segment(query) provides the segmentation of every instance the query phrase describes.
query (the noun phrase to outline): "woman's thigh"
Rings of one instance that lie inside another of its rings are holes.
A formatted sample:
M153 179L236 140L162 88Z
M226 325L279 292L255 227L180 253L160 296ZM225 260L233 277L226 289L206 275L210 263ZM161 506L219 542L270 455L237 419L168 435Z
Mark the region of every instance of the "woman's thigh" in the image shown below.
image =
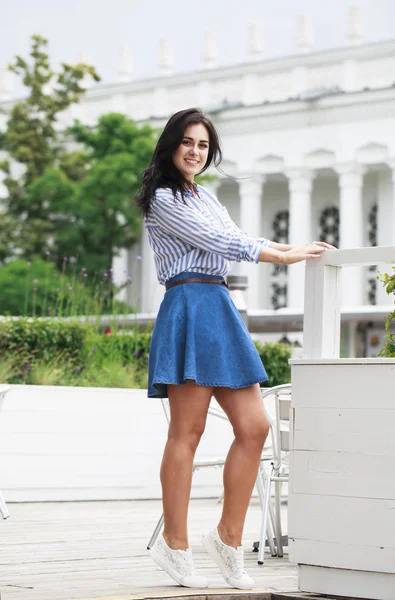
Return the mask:
M187 384L181 385L168 385L168 391L170 410L170 422L169 433L178 436L190 435L194 433L201 435L204 431L208 410L213 393L214 388L206 386L197 386L194 380L189 380Z
M246 388L235 389L224 387L220 387L214 388L213 394L217 401L228 417L234 431L236 437L252 439L256 436L265 439L269 429L269 420L264 407L259 384L255 384Z

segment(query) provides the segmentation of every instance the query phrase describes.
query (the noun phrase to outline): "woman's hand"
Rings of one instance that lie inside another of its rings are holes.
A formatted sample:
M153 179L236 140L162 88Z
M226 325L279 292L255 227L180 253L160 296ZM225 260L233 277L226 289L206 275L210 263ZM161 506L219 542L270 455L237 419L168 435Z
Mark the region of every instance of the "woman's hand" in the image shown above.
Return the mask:
M283 263L288 265L303 261L304 260L314 258L320 258L326 249L334 249L329 245L322 242L314 242L300 246L296 246L291 249L287 251L282 253Z
M313 244L320 246L325 249L330 250L335 250L338 249L334 246L325 242L318 241L314 241Z
M326 250L333 250L337 248L324 242L313 242L302 246L285 246L288 249L280 250L280 244L273 243L273 247L263 247L259 256L259 261L264 262L282 264L291 264L312 258L320 258Z

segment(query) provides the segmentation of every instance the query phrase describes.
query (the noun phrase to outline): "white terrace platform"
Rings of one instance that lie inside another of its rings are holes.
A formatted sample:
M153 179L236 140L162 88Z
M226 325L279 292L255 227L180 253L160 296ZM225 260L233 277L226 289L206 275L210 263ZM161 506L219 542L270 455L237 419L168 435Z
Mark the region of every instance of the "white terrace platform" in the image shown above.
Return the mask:
M153 563L145 548L160 512L160 501L61 502L57 503L16 503L8 505L10 516L6 521L0 520L0 586L1 600L70 600L74 599L117 600L183 596L190 595L204 598L208 595L246 594L228 587L200 545L200 534L215 523L222 509L215 499L196 499L191 502L189 521L190 525L190 543L194 551L197 567L209 577L210 585L208 590L190 590L174 585L169 577ZM297 593L297 568L290 564L286 556L282 559L267 557L264 567L257 565L257 553L251 552L252 544L257 538L260 524L260 509L258 501L252 500L245 529L246 567L256 581L257 587L249 596L259 595L260 600L268 600L274 592L290 593L290 597L307 598Z

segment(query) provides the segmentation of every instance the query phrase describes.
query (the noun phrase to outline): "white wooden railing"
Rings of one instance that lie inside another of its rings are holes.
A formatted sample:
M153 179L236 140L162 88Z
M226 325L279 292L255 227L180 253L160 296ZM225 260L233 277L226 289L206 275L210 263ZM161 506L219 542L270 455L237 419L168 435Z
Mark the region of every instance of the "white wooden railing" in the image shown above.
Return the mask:
M383 264L395 264L395 246L386 246L384 247L374 247L326 251L321 258L307 261L306 267L304 313L304 331L303 358L339 358L340 350L341 284L341 272L344 267L357 266L365 266Z

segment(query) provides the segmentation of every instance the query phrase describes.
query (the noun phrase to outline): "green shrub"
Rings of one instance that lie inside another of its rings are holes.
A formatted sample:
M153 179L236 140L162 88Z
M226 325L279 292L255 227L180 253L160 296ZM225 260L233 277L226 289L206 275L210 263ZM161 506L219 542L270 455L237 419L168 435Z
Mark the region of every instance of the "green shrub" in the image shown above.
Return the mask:
M33 384L38 385L60 385L114 387L147 387L148 354L151 335L151 331L140 332L136 330L121 332L112 331L108 329L106 333L99 333L89 324L59 319L21 319L15 320L10 318L0 322L0 382Z
M65 257L63 269L61 273L50 260L35 259L30 263L23 260L16 260L0 266L0 314L10 316L71 316L80 315L121 314L133 312L127 304L114 299L118 290L107 273L99 280L95 280L95 275L88 274L85 269L69 263Z
M256 341L255 345L257 349L268 376L268 381L264 383L264 387L272 387L283 384L289 383L291 380L291 370L288 362L291 357L292 348L293 347L287 344L275 343L269 343L269 342L262 344Z
M385 328L388 333L384 336L385 341L385 345L380 352L378 356L385 357L395 357L395 333L390 332L390 329L393 323L395 323L395 309L390 312L386 320ZM395 296L395 266L393 267L394 273L392 274L379 274L378 279L382 281L386 290L387 294L391 296Z
M61 357L66 362L79 360L85 343L88 331L91 330L91 326L77 321L68 321L57 319L36 319L22 318L17 320L7 319L0 321L0 356L11 359L16 363L23 364L27 362L48 361L56 357Z

